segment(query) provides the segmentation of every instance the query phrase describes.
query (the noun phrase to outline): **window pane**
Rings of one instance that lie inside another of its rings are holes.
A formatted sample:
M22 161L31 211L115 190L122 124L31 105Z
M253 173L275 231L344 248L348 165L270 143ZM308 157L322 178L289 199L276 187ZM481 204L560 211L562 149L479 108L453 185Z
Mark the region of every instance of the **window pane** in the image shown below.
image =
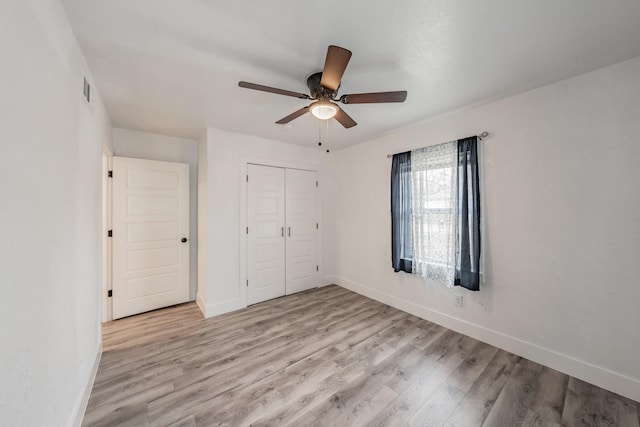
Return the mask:
M453 286L455 271L455 225L456 205L455 194L457 155L457 144L454 142L412 151L412 174L413 226L414 260L413 267L416 274L436 280L449 286Z

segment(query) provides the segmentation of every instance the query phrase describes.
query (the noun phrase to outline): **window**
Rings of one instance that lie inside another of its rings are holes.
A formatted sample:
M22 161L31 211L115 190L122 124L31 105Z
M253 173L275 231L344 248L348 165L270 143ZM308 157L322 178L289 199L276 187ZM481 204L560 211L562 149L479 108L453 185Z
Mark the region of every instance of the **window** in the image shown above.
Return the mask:
M395 155L392 166L392 261L394 270L409 272L451 286L458 285L473 290L479 290L479 273L480 239L479 221L480 215L477 152L477 136Z

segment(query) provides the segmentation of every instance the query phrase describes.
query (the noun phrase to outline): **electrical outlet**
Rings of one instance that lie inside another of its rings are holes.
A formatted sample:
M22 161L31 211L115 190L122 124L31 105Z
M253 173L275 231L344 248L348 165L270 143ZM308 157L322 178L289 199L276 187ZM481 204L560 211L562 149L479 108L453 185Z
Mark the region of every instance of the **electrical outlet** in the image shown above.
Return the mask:
M485 312L487 308L486 305L487 304L483 301L479 301L477 302L479 310Z
M459 307L463 307L463 296L461 295L454 295L455 300L454 301L455 306Z

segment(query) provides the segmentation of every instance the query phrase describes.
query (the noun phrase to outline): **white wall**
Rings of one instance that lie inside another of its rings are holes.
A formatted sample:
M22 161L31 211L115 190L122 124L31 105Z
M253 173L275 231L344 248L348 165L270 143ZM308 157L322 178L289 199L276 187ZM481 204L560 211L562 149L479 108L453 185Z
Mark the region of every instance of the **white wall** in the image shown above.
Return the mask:
M0 245L0 280L2 295L0 302L0 425L29 426L65 426L77 423L84 412L85 392L90 389L100 347L101 241L101 152L103 143L110 145L111 127L95 86L91 87L94 101L89 106L82 97L83 73L87 68L59 1L3 1L0 31L0 48L3 64L0 70L0 220L2 226Z
M190 267L189 271L190 277L190 300L195 300L197 285L197 210L198 182L197 141L117 128L113 128L113 135L114 155L122 157L129 157L142 159L185 163L189 163L190 203L190 216L189 220L190 228Z
M640 58L635 59L480 107L431 120L414 127L335 153L337 200L335 209L337 217L336 248L338 281L342 285L640 401L640 328L640 261ZM434 283L392 271L390 248L390 160L385 155L481 133L484 129L491 133L484 143L484 265L486 282L479 293L446 289ZM467 299L465 308L454 308L453 292L463 292ZM476 301L487 302L487 312L480 311Z
M198 302L206 317L241 308L246 306L246 286L242 275L246 268L241 262L241 247L244 236L241 232L245 215L242 211L241 185L245 185L243 167L247 158L288 166L306 166L318 170L322 203L320 222L320 270L322 284L332 283L335 262L329 246L333 243L332 205L331 201L332 175L329 165L331 156L323 150L304 147L216 129L208 128L206 140L200 142L199 152L201 164L206 164L207 171L201 177L201 181L206 174L206 196L202 194L205 190L201 189L199 212L207 218L206 225L199 230L201 246L206 245L206 258L201 253L200 270L206 269L206 291L204 282L199 283Z

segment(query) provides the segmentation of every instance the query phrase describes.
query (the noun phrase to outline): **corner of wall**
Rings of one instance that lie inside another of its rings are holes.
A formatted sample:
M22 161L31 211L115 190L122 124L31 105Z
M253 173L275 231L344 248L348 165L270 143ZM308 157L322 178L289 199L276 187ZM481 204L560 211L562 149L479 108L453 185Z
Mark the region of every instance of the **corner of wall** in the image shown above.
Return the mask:
M82 423L95 381L102 354L102 342L99 340L98 346L94 363L86 383L84 391L77 401L77 402L74 408L71 425L75 427L80 427Z
M208 132L206 128L198 140L197 155L197 162L198 166L197 175L197 286L196 301L206 318L208 274L207 276L208 262L208 207L209 203L208 190L208 151L207 136Z
M321 283L319 287L323 287L327 286L336 285L339 283L339 278L336 276L332 275L328 275L328 276L323 277Z
M206 300L202 294L198 292L196 295L196 303L201 312L206 319L207 317L207 304Z
M203 314L205 318L208 318L238 310L248 307L245 303L240 299L235 299L227 301L217 303L213 304L207 304L207 301L199 296L195 301Z

